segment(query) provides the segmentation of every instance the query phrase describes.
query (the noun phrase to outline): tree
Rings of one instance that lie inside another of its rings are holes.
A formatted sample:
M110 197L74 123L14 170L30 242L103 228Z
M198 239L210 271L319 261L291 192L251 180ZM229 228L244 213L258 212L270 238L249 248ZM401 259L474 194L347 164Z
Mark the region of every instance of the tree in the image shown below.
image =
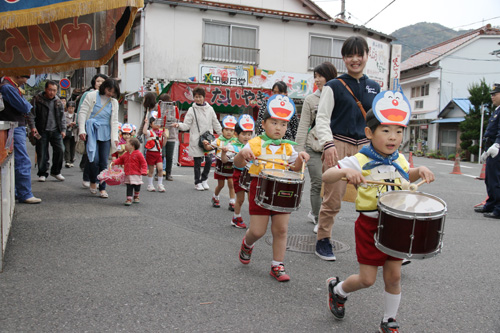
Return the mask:
M471 154L478 155L479 153L479 147L481 120L481 104L489 104L491 101L490 92L490 88L486 83L484 78L477 84L473 83L467 88L470 95L469 100L471 102L472 106L464 121L460 123L459 127L462 134L460 137L461 141L460 145L463 150L468 150ZM485 106L484 122L483 127L483 132L485 130L491 111ZM477 144L473 144L473 140L477 140Z

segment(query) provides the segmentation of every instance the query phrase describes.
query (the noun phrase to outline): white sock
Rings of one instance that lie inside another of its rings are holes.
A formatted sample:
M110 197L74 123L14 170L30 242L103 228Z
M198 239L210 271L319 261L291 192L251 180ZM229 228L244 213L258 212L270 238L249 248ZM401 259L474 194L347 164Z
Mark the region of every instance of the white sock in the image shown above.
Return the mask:
M235 213L233 214L234 218L242 217L241 216L241 214L237 214Z
M245 246L248 248L253 248L255 244L251 245L251 246L247 244L246 239L245 237L244 242Z
M235 198L230 198L229 201L230 203L235 204Z
M214 194L213 193L213 198L217 200L219 200L219 196Z
M395 294L391 294L385 291L384 294L384 313L383 322L387 322L389 318L397 319L396 318L396 317L400 302L401 298L401 293L396 295Z
M334 292L339 295L343 297L343 298L347 298L350 294L351 293L347 293L343 290L342 286L344 282L345 281L342 281L334 287Z
M148 181L148 185L153 185L153 181L154 177L147 177Z
M279 261L272 260L272 264L273 268L275 266L283 265L283 263Z
M162 185L163 181L163 177L158 177L158 185Z

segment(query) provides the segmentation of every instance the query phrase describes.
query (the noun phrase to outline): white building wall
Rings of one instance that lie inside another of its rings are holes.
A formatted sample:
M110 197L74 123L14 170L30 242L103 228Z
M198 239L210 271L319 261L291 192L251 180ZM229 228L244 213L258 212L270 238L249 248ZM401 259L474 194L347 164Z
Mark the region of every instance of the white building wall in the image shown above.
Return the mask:
M490 86L494 83L499 81L500 66L498 64L499 59L495 56L490 54L493 50L498 49L498 44L500 41L500 36L482 36L439 61L442 68L442 83L441 106L443 107L453 98L468 98L469 94L468 89L471 84L479 84L481 79L485 79L486 83Z

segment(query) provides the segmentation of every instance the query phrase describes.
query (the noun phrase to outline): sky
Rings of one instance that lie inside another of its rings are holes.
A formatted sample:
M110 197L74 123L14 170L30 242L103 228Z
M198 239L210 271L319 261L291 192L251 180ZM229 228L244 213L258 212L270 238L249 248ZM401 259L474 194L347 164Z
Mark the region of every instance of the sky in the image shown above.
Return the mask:
M468 1L450 0L396 0L391 4L392 0L345 0L346 18L349 23L359 25L364 25L369 28L385 34L390 34L400 28L420 22L438 23L446 27L456 30L476 29L489 23L493 26L500 26L500 0L472 0ZM341 11L341 0L312 0L333 18ZM364 24L388 5L389 6L369 22Z

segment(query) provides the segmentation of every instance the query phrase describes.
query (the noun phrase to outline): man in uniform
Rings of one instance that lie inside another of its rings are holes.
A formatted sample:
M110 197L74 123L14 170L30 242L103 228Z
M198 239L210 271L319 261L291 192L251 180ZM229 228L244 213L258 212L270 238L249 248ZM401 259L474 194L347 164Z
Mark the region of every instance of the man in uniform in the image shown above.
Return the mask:
M493 87L491 93L490 91L492 103L495 109L490 117L489 122L484 137L484 146L487 150L482 154L481 159L482 162L486 161L485 180L487 190L488 198L484 206L475 208L475 211L482 213L486 217L491 218L500 219L500 156L499 152L500 148L500 84L496 83Z

